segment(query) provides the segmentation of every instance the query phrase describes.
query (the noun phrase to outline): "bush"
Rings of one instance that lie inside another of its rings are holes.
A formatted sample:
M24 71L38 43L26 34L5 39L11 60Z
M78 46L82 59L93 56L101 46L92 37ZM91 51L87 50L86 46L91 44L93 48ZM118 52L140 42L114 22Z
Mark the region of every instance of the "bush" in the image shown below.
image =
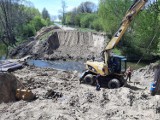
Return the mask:
M33 20L32 19L31 23L34 27L36 31L40 30L42 27L46 26L46 21L42 18L39 16L35 16Z
M103 28L101 23L99 19L97 19L93 21L91 25L91 28L95 29L97 31L103 31Z
M91 28L92 27L92 23L96 18L97 20L98 15L97 17L97 14L93 14L89 13L88 14L84 14L83 18L82 16L80 20L81 27L86 28Z
M25 24L21 27L19 27L20 31L21 31L20 36L23 38L27 38L35 35L37 30L38 32L42 27L52 25L53 23L53 21L52 23L48 17L45 21L42 17L38 16L35 16L31 21L26 24Z
M80 27L81 26L80 21L81 17L83 17L83 15L81 14L77 14L75 17L74 22L76 26Z
M25 38L30 37L35 35L36 31L34 25L33 25L30 23L29 23L23 26L23 35Z

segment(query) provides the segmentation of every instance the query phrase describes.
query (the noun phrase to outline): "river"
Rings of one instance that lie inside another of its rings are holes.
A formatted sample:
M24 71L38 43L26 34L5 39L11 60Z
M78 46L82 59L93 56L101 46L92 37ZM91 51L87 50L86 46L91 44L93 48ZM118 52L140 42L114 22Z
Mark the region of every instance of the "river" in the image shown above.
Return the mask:
M84 63L86 62L80 61L63 61L61 60L57 61L41 60L27 60L27 62L29 65L33 65L37 67L47 68L51 68L65 70L73 71L75 70L81 72L84 70L85 70L85 65ZM145 66L151 64L149 63L145 63L143 62L138 64L138 66L136 62L127 62L127 67L129 66L133 69L137 69ZM5 60L5 56L0 56L0 60Z
M75 61L52 61L46 60L48 61L44 60L29 60L26 62L30 65L33 65L37 67L40 67L45 68L43 67L47 68L51 68L65 70L73 71L75 70L81 72L85 69L85 67L84 62L80 61L79 62Z
M73 71L75 70L81 72L84 70L85 70L85 66L84 62L80 61L60 61L62 60L57 61L41 60L29 60L26 62L30 65L33 65L37 67L47 68L51 68L65 70ZM127 62L127 67L130 66L133 70L143 67L147 65L149 65L149 63L139 63L138 66L136 62Z

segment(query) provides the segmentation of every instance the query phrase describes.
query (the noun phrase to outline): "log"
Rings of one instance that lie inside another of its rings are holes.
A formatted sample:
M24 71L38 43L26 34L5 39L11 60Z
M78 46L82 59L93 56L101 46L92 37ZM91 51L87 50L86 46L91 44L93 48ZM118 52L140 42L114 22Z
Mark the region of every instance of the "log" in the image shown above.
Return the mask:
M13 71L21 68L24 66L20 63L16 62L12 62L5 60L1 60L0 63L0 71L2 72Z

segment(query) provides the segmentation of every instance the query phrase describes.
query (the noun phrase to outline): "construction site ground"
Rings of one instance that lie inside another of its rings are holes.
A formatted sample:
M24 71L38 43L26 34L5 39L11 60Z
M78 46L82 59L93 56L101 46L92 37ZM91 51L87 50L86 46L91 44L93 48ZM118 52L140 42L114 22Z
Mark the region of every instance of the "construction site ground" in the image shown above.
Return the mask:
M13 73L26 87L30 87L33 92L37 95L37 99L29 102L21 100L16 102L6 103L0 104L0 120L27 120L64 120L160 120L160 108L159 95L151 96L149 90L149 83L153 80L154 74L153 70L150 65L135 71L134 70L131 81L126 87L122 87L117 89L112 89L102 88L97 92L95 86L88 85L79 83L79 75L81 74L76 71L65 71L57 70L46 68L38 68L31 66L29 66L17 71L13 72Z

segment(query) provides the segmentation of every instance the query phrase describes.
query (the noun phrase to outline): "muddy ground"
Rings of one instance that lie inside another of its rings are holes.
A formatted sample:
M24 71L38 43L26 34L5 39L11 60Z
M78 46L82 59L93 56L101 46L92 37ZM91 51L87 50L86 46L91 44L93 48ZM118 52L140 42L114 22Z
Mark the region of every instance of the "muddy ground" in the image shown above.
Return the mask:
M32 120L86 120L160 120L160 107L159 96L151 96L149 92L149 85L152 80L154 75L153 70L149 66L140 69L134 72L131 81L126 87L122 87L117 89L111 89L103 88L102 87L100 91L96 91L95 86L92 86L84 84L79 84L79 73L76 71L60 71L52 69L31 67L29 66L17 71L13 72L17 77L26 87L30 87L32 90L38 97L36 100L29 102L23 101L23 100L12 103L4 103L0 104L0 120L27 120L25 119Z

